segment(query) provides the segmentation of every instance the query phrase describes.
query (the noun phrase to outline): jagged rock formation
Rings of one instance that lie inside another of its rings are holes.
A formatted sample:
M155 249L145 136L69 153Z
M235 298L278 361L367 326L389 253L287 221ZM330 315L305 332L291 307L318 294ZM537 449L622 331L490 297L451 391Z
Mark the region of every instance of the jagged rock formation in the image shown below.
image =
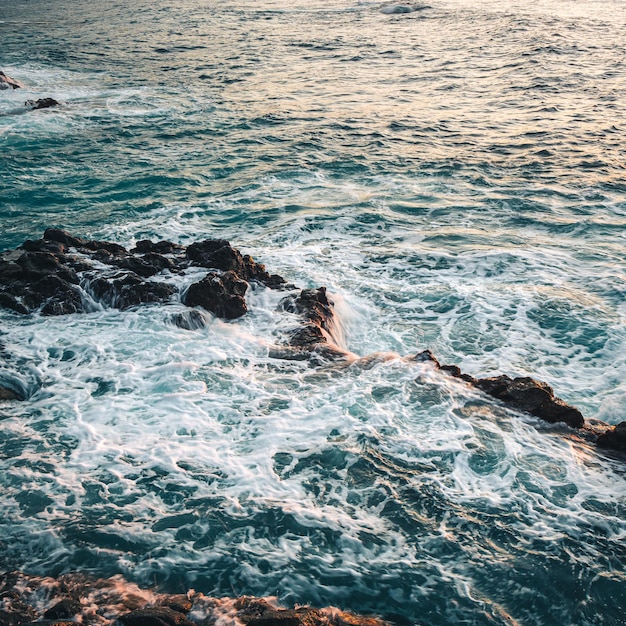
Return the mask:
M563 423L575 430L583 438L603 448L626 452L626 422L622 422L614 427L598 420L587 422L579 410L556 397L551 386L544 382L528 377L520 377L512 378L506 375L484 378L476 378L463 373L457 365L442 365L429 349L414 355L413 360L420 362L429 362L438 370L463 381L517 410L528 413L550 423Z
M179 290L168 278L195 266L210 269L205 278L191 285L182 296L182 302L190 306L200 306L220 317L230 320L245 314L247 308L244 297L249 281L255 281L275 289L292 288L280 276L267 273L264 266L243 255L225 240L208 240L195 243L186 248L167 241L154 242L142 240L130 251L115 243L81 239L59 229L47 229L42 240L28 240L17 250L0 254L0 306L24 314L37 311L44 315L60 315L88 311L97 305L125 309L148 303L167 303Z
M177 296L179 289L171 281L174 274L184 274L195 267L208 270L202 279L190 285L180 296L180 301L191 308L185 313L177 313L170 319L180 327L192 330L204 326L206 318L199 308L228 321L240 317L248 311L245 295L252 281L272 289L292 291L279 303L281 309L297 316L298 324L286 333L286 343L270 351L271 356L285 359L310 360L312 364L357 358L338 345L336 316L325 287L300 290L277 274L269 274L263 265L242 254L225 240L211 239L193 243L186 248L171 242L142 240L130 251L115 243L81 239L59 229L46 229L43 239L26 241L19 249L0 254L0 306L22 314L62 315L87 311L97 306L126 309L149 303L167 303ZM486 378L476 378L463 373L457 365L442 365L428 349L412 358L416 361L430 362L440 371L463 381L517 410L528 413L551 423L564 423L601 447L626 452L626 421L613 428L601 422L587 423L579 410L556 397L550 384L528 377L512 378L506 375ZM24 400L24 396L0 379L0 400Z
M210 626L217 624L224 626L343 626L389 626L387 622L374 617L367 617L341 611L331 607L319 609L308 607L289 609L277 607L274 600L244 596L237 598L211 598L190 590L187 594L163 594L147 589L141 589L118 576L108 579L93 579L77 574L67 574L56 578L29 576L19 571L0 575L0 626L32 626L45 624L51 626L74 626L78 623L88 626L109 626L118 622L126 626Z

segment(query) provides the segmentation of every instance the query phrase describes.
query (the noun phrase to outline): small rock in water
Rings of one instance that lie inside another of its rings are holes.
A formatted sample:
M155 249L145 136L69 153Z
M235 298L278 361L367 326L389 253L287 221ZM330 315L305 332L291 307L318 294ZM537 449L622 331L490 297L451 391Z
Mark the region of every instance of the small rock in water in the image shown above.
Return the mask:
M42 98L44 99L39 99L35 101L31 100L28 100L25 102L25 106L30 107L32 110L48 108L61 105L59 102L52 98Z
M23 84L7 75L2 71L0 71L0 90L23 88Z

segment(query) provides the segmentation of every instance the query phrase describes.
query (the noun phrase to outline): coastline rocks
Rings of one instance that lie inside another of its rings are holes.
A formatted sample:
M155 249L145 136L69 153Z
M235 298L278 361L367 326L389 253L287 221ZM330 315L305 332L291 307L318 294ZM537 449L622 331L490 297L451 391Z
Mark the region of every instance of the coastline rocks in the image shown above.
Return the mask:
M13 390L9 388L0 385L0 401L5 400L22 400L22 398Z
M219 317L230 320L245 314L247 310L245 296L249 281L255 281L273 289L294 289L279 275L271 275L248 255L243 255L223 239L195 242L186 248L168 241L155 242L142 240L130 251L113 242L82 239L60 229L48 228L40 240L28 240L18 249L0 253L0 307L22 314L37 312L43 315L60 315L85 312L101 306L125 310L142 304L167 303L180 291L172 281L173 275L184 273L191 267L203 267L210 270L203 279L192 284L183 295L182 302L191 307L201 307Z
M518 409L529 413L550 423L562 422L573 428L582 428L585 422L582 415L578 409L567 404L555 396L553 389L547 383L528 377L519 377L512 379L504 374L494 378L477 379L474 384L486 393Z
M71 626L81 623L85 626L113 626L118 623L128 626L212 626L216 624L246 626L390 626L387 622L375 617L362 616L342 611L333 607L317 608L302 606L292 609L278 607L272 598L241 596L237 598L212 598L191 590L184 594L162 594L150 589L142 589L118 576L107 579L93 579L80 574L65 574L57 578L30 576L21 572L8 572L0 576L0 626L38 625Z
M2 71L0 71L0 90L14 89L23 88L23 84L15 79L14 79L7 75Z
M187 619L183 613L166 606L157 606L135 610L119 617L119 621L126 626L194 626L194 623Z

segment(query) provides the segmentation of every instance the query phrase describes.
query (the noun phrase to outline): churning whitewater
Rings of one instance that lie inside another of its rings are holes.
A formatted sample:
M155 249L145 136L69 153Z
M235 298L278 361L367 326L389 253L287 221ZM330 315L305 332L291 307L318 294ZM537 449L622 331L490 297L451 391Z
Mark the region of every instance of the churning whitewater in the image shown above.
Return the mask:
M626 286L625 7L618 1L511 2L448 0L425 5L324 0L75 2L18 0L0 5L0 71L22 86L0 90L0 249L3 261L50 228L132 249L144 240L167 240L183 249L198 241L224 239L299 290L325 288L335 316L330 340L344 358L284 358L289 335L301 322L298 310L282 304L288 293L247 277L246 312L233 320L184 303L188 290L210 270L195 266L145 279L174 285L167 300L112 308L88 290L89 304L64 315L48 315L43 303L21 313L0 300L0 383L22 399L0 399L0 576L18 569L17 588L36 580L32 600L40 617L53 601L51 577L118 577L107 585L138 595L194 593L206 597L275 596L282 606L329 607L419 626L561 624L620 626L626 611L626 466L623 452L599 448L575 429L524 413L414 355L428 350L476 380L503 374L544 380L592 426L598 419L612 427L626 419ZM224 600L220 619L249 623ZM208 614L199 601L188 616L199 624ZM0 610L10 615L15 598L4 593ZM87 623L104 623L94 610ZM46 97L59 104L35 108Z

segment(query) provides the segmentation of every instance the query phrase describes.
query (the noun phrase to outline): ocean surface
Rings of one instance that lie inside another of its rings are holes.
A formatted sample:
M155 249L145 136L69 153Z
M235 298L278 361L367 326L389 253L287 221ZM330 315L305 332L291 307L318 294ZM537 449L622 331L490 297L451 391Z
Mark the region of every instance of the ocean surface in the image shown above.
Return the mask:
M0 571L19 569L35 575L81 571L179 592L191 588L210 595L276 595L284 604L307 603L381 615L401 625L626 625L626 465L623 457L603 452L554 425L514 412L450 377L405 358L426 348L472 375L530 375L551 384L559 396L589 417L616 424L626 418L626 4L621 0L431 0L430 8L399 14L381 12L382 3L353 0L1 0L0 5L0 68L26 85L22 90L0 92L0 251L16 247L52 226L130 247L144 237L182 243L221 237L300 287L327 286L341 321L343 346L363 359L342 366L281 361L269 355L290 317L275 309L282 294L258 287L249 294L250 314L231 323L214 319L202 330L183 330L169 321L178 304L53 317L21 316L0 309L0 375L33 394L25 403L0 402ZM59 108L28 112L23 101L47 97L61 101Z

